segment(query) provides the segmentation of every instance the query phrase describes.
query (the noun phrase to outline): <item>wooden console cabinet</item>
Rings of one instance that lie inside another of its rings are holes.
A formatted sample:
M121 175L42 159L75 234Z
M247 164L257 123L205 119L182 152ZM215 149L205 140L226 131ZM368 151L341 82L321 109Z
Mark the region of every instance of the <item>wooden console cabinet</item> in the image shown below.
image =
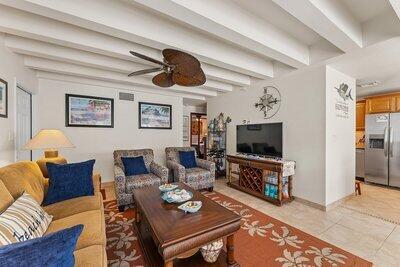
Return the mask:
M294 198L292 195L292 176L287 177L287 185L283 183L283 163L272 160L264 159L246 158L248 157L237 155L228 155L227 158L228 165L227 182L228 186L234 188L252 195L261 198L274 204L280 206L284 203L292 201ZM267 185L277 186L277 197L273 198L265 194L265 189ZM268 178L271 174L277 177L277 183L269 183ZM288 187L288 197L284 198L283 189L284 185ZM239 171L233 170L233 164L238 165Z

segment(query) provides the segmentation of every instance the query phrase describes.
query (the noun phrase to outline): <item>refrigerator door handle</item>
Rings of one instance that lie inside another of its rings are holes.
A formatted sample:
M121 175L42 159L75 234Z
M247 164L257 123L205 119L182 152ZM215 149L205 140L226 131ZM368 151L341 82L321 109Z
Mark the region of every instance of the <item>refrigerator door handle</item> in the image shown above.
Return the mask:
M385 127L384 132L384 156L387 157L388 155L388 136L389 134L388 127Z
M390 157L393 157L393 142L394 136L393 127L390 127L389 143L389 153Z

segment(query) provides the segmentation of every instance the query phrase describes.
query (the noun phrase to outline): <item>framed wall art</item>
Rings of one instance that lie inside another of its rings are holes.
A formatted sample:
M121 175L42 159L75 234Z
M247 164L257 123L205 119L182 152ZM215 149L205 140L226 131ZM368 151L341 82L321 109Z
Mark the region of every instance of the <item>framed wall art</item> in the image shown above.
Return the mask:
M152 103L143 102L139 102L139 129L172 129L172 107L171 105Z
M97 97L93 96L76 95L70 94L66 94L66 127L89 127L110 128L114 128L114 99L110 98Z
M0 117L7 118L8 116L8 84L5 80L1 79L0 80Z

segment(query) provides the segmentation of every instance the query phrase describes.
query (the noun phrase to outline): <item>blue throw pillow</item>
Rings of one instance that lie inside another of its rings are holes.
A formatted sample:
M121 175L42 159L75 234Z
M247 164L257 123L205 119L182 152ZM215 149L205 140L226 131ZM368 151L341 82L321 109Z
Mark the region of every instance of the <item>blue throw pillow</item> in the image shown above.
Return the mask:
M143 174L148 174L148 171L145 165L144 159L143 156L139 156L137 157L121 157L122 162L123 162L125 173L126 176L138 175Z
M196 159L195 156L195 152L193 151L179 151L180 163L182 165L186 168L193 168L197 167Z
M47 163L47 167L50 179L49 180L49 187L43 203L44 206L70 199L78 197L94 195L94 189L92 177L95 160L91 160L79 163L61 164Z
M83 225L81 224L76 226L69 228L38 238L31 239L26 241L11 244L0 247L0 265L7 267L45 266L48 267L72 267L75 263L74 252L78 238L83 229Z

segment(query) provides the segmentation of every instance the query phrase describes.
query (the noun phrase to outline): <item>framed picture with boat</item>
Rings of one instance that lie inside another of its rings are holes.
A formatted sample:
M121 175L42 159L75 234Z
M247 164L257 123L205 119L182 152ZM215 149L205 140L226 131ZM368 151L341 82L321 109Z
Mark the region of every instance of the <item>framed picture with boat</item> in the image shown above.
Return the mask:
M8 83L4 80L0 78L0 117L7 118L8 116Z
M70 94L66 94L66 127L87 127L110 128L114 128L114 99L110 98L97 97L93 96L78 95Z
M139 102L139 129L172 129L172 106L165 104L150 103L144 102Z

